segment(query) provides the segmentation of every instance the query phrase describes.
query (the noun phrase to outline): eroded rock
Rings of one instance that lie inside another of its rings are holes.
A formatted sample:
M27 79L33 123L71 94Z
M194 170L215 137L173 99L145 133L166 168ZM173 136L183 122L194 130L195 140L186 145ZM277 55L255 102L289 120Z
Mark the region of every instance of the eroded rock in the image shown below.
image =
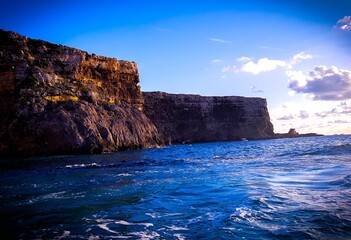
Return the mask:
M156 128L144 114L141 110L143 106L143 100L139 85L139 76L137 67L135 63L95 55L76 49L39 40L33 40L12 32L0 31L0 127L0 153L29 155L85 153L105 152L158 146L161 142Z

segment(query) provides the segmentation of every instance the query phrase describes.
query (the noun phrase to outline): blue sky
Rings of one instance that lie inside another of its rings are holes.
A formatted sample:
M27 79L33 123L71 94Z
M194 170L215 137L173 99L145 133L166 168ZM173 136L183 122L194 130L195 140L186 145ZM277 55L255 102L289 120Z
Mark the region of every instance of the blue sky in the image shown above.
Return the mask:
M256 0L236 1L223 0L211 1L104 1L50 1L31 0L27 1L0 1L0 28L15 31L32 38L41 39L82 49L92 53L138 62L142 90L147 91L159 90L174 93L192 93L204 95L235 95L267 98L270 115L276 132L287 132L292 126L300 132L317 132L326 134L351 133L351 0L331 0L260 1Z

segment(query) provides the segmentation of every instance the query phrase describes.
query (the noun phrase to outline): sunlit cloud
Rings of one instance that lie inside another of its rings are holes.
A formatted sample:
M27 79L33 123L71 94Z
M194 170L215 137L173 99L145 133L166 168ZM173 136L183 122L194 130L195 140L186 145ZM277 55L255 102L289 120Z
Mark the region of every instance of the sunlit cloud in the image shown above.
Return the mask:
M307 94L314 100L342 100L351 99L351 71L339 69L334 66L330 67L324 66L317 66L307 75L302 74L304 73L299 72L295 72L291 71L286 74L291 77L290 81L289 88L297 93L302 93Z
M335 27L340 30L343 31L351 31L351 16L345 16L341 19L339 19Z
M259 74L263 72L267 72L275 70L280 67L284 67L286 66L286 62L281 60L275 60L266 58L262 58L257 61L258 62L250 61L244 64L239 68L236 68L236 71L239 72L243 72L250 73L255 75Z
M236 61L241 62L248 62L252 60L253 59L245 56L243 56L238 58L237 57Z
M302 53L299 53L293 56L293 57L290 62L291 65L294 65L302 61L303 60L312 59L313 57L312 55L304 52L300 52Z
M278 69L281 68L288 70L292 68L296 64L304 60L313 58L313 56L304 52L300 52L292 57L291 59L285 60L277 59L261 58L256 61L255 61L251 58L245 56L237 58L237 62L241 63L242 64L238 66L236 65L231 68L237 73L242 72L250 73L255 75L266 72L270 72Z
M218 38L211 38L208 40L215 42L228 44L232 43L232 41Z

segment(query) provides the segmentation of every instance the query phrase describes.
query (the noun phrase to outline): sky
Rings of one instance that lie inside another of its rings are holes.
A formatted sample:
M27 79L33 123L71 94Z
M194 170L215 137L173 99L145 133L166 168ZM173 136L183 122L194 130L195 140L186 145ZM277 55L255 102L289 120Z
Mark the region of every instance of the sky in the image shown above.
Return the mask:
M351 134L351 0L248 0L166 1L78 0L62 0L58 1L42 0L17 0L8 1L0 0L0 28L17 32L31 38L40 39L81 49L93 53L123 60L135 61L138 65L140 77L140 85L143 91L163 91L171 93L185 93L209 96L241 96L266 98L275 133L286 133L290 128L294 128L300 133L316 132L323 134Z

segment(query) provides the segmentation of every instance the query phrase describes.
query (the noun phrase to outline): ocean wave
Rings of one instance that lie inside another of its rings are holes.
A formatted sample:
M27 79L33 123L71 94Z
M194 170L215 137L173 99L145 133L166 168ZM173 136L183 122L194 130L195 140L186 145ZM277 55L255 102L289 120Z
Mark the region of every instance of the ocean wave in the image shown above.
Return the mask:
M66 165L65 168L72 169L90 168L98 168L102 166L96 163L91 163L89 164L80 164Z
M332 184L341 186L350 187L351 185L351 174L349 175L348 175L342 178L335 181L331 182Z
M346 144L326 145L328 146L314 147L309 149L301 150L293 150L276 155L279 157L284 157L288 156L288 157L309 156L326 156L333 155L331 156L338 155L350 155L351 153L351 144L345 143Z

